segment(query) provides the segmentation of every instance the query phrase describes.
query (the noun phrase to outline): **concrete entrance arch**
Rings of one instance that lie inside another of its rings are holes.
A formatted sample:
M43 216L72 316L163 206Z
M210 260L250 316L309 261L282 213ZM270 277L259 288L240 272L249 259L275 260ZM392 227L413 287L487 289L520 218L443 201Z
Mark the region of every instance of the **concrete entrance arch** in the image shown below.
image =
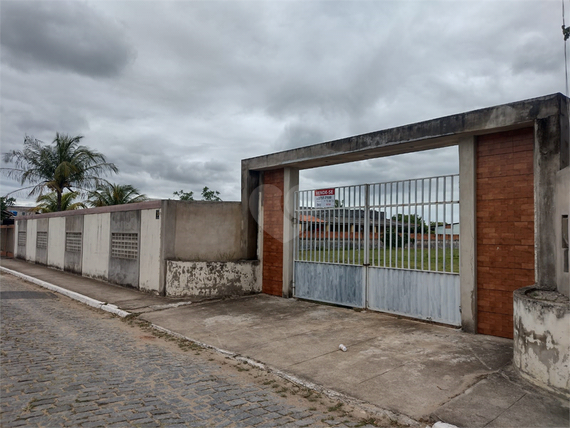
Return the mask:
M560 173L569 167L569 99L560 93L537 98L483 109L248 159L242 160L242 198L243 220L242 248L249 258L260 258L263 268L263 292L287 297L291 296L293 241L293 193L299 182L299 170L456 145L459 147L461 250L460 280L462 328L466 331L509 337L513 335L512 296L515 289L534 284L541 289L557 289L568 296L570 284L564 265L564 248L560 245L563 226L559 214L567 219L569 207L560 205L556 184Z

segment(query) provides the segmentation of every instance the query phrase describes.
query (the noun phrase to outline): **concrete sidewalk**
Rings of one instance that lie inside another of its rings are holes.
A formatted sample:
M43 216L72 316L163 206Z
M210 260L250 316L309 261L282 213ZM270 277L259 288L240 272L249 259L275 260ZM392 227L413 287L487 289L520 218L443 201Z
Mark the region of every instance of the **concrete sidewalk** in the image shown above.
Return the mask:
M459 426L472 427L569 427L569 403L535 388L519 378L511 368L512 341L489 336L466 334L454 329L367 311L360 311L264 295L222 300L191 303L187 300L158 297L13 259L2 259L2 266L134 313L159 327L212 347L245 357L285 376L331 394L338 392L367 410L402 423L425 422L439 420ZM345 352L339 350L340 343L349 349Z

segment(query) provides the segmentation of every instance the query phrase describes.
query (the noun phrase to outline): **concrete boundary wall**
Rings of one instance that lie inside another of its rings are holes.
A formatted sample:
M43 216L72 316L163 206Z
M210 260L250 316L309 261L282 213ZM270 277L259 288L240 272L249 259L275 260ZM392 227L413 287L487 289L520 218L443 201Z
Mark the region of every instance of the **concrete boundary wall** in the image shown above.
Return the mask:
M160 218L161 214L161 210L142 210L140 219L141 223L140 228L140 263L139 288L144 291L160 294L161 257L161 222Z
M91 278L107 280L109 272L110 244L110 213L104 213L100 214L90 214L84 216L84 239L83 248L82 271L83 275Z
M55 218L48 219L48 252L47 265L62 270L64 269L65 245L65 217ZM22 224L22 221L17 223Z
M259 262L241 262L241 204L237 202L191 202L166 200L99 208L44 214L31 215L15 221L15 243L16 257L94 278L156 294L178 296L188 293L199 297L237 295L259 292L260 284ZM166 255L177 261L191 264L192 268L185 265L186 282L182 283L171 280L167 283ZM37 248L37 231L47 232L47 248ZM205 262L210 270L215 266L215 276L201 276ZM18 246L17 230L25 233L25 245Z
M170 297L176 297L187 296L199 299L205 299L244 295L261 292L261 276L260 265L258 261L203 262L189 262L167 260L166 295Z
M26 232L26 260L36 262L36 247L37 225L37 220L31 220L28 224Z

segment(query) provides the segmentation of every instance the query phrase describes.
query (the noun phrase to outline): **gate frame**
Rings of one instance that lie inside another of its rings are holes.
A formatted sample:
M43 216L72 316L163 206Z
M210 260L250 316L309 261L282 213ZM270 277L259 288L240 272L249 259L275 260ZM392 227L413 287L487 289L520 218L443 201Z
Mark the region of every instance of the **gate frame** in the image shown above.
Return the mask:
M243 212L242 247L249 258L257 258L257 238L259 231L263 231L262 205L258 188L266 170L282 170L286 178L282 196L284 228L280 238L284 244L282 285L284 297L290 297L292 273L292 249L290 243L292 239L292 192L298 184L299 170L332 165L450 146L459 146L460 201L460 221L462 228L460 239L461 256L460 275L462 328L466 331L475 333L477 329L477 305L475 212L475 152L477 136L530 127L534 127L534 141L535 283L538 288L566 290L566 284L557 284L561 269L555 262L555 256L562 250L557 247L559 219L554 218L553 205L542 201L556 201L556 175L559 170L568 166L570 160L568 151L569 129L568 119L570 106L569 98L559 93L531 99L487 108L408 125L242 160L242 208ZM260 252L259 256L263 264L263 256ZM567 281L568 274L562 278Z

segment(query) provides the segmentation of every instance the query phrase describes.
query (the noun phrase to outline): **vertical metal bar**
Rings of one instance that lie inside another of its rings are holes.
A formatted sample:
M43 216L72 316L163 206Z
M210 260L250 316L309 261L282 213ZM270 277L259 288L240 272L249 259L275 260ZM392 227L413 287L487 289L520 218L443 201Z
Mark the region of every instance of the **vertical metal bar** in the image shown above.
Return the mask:
M377 245L376 242L376 236L375 232L376 228L376 212L375 208L376 202L376 185L372 185L372 206L374 207L370 213L372 216L372 226L371 230L372 234L372 246L371 250L372 256L372 263L370 264L374 265L375 263L375 255L378 251L375 251Z
M418 180L414 180L414 205L415 203L414 212L415 219L414 226L414 268L417 269L417 245L418 223L417 225L418 217L418 194L417 190Z
M364 190L365 188L364 215L364 264L367 265L370 263L369 253L370 223L370 205L369 192L370 188L368 184L366 184Z
M421 224L422 232L422 237L421 250L422 266L422 270L424 270L424 248L425 244L424 239L424 234L425 232L424 227L426 224L424 196L425 198L425 179L422 178L422 226Z
M298 253L299 239L297 231L298 227L298 203L299 193L297 190L294 194L294 203L293 220L294 224L293 231L294 242L293 243L293 262L297 261L298 259ZM295 267L295 263L293 263L293 272ZM295 275L293 274L293 279Z
M455 208L453 203L455 192L455 188L453 180L456 177L452 175L451 178L451 235L449 251L451 254L451 264L450 262L451 273L453 273L453 260L455 253L455 245L453 244L453 240L455 236L453 232L453 227L456 223L453 223L453 212Z
M383 267L386 267L387 253L386 255L387 241L387 217L388 213L387 204L387 185L388 184L384 183L384 207L383 205L384 210L383 241Z
M444 232L443 239L444 237L443 244L443 272L447 271L446 270L446 244L447 234L446 227L447 219L446 215L447 197L447 192L446 194L447 186L447 177L443 177L443 214Z
M410 264L410 237L412 225L412 180L408 180L408 269L411 269Z
M435 238L436 242L435 249L435 270L437 273L438 269L438 265L439 245L439 241L438 243L439 237L437 232L439 225L439 181L440 177L436 177L436 191L435 195L436 201L435 199L436 213L436 233Z
M315 202L314 197L314 192L311 192L309 196L310 196L311 200L311 205L309 205L309 216L308 214L307 218L309 221L309 231L311 236L311 240L309 241L311 244L311 249L309 255L311 261L314 261L315 253L315 238L313 230L313 214Z
M390 254L390 262L388 263L388 267L393 267L392 264L392 237L394 234L394 226L392 223L392 197L394 188L393 183L390 183L390 238L389 236L390 242L389 248Z
M342 262L344 265L344 249L345 241L344 237L346 225L345 213L346 215L345 209L347 208L343 208L342 211ZM346 189L344 186L342 189L342 193L343 201L346 201ZM342 205L346 205L346 202L345 204Z
M428 262L427 260L428 267L428 271L432 271L431 260L431 238L432 232L431 234L432 206L432 179L430 178L428 182L428 212L430 221L429 225L428 238Z

